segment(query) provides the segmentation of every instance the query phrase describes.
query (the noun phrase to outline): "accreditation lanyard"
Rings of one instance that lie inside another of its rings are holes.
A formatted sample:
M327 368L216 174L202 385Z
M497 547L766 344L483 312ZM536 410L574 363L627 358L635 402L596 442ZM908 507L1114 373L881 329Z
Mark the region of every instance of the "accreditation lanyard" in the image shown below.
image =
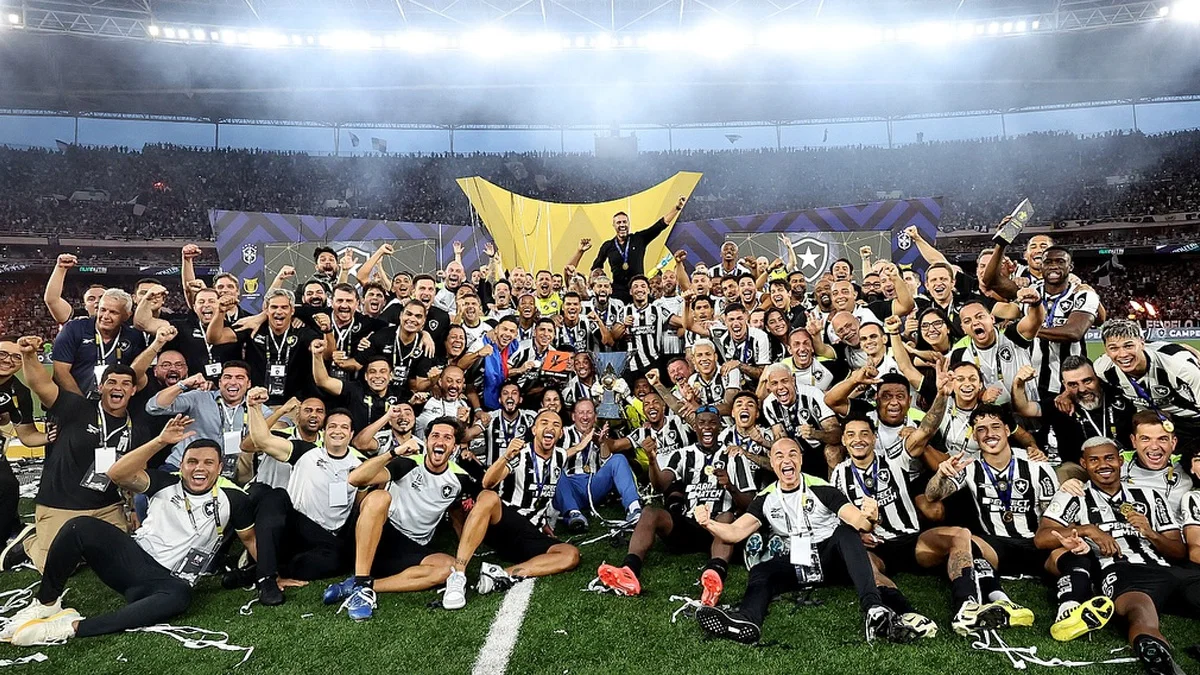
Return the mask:
M108 430L107 417L104 413L101 407L97 405L98 420L97 425L101 430L102 442L101 447L119 447L116 445L111 445L112 438L119 434L126 434L130 432L132 427L131 420L127 413L124 424L111 432Z
M1116 434L1115 425L1111 419L1111 412L1105 404L1100 407L1101 417L1101 425L1098 426L1093 419L1089 411L1080 407L1080 414L1079 418L1081 422L1086 421L1092 428L1098 436L1106 436L1110 438L1115 438Z
M244 404L239 404L232 407L227 406L223 400L217 394L215 397L222 417L222 428L223 432L230 432L234 431L234 421L237 417L237 413L239 409L243 410L242 416L243 420L243 430L247 428L248 414L248 407L243 409Z
M121 334L119 329L117 334L113 339L110 347L105 351L103 338L98 329L95 334L95 342L97 349L97 362L101 365L107 365L109 357L115 353L118 363L122 356L122 351L120 347L120 340Z
M999 335L997 331L995 341L992 346L993 352L992 358L995 381L1003 383L1003 378L1002 369L999 354ZM972 354L975 365L979 368L982 374L983 368L982 359L978 350L972 341L970 344L970 350Z
M801 537L812 533L813 529L805 507L808 499L805 481L802 477L798 491L797 500L800 506L794 509L790 504L786 494L780 494L780 501L783 508L783 512L788 537ZM804 525L805 531L795 529L793 525L793 519L797 525L802 521Z
M553 455L549 458L543 460L541 470L538 466L538 456L531 447L529 452L530 462L530 466L537 482L537 491L535 499L539 500L542 498L545 485L550 481L551 466L553 459Z
M270 350L268 350L268 362L272 365L287 365L292 347L288 342L291 328L290 327L284 331L280 340L276 342L272 333L268 332L269 346L274 346L274 359L271 355Z
M216 526L217 541L219 541L223 535L224 529L220 516L220 506L217 500L219 490L218 486L214 485L211 492L211 497L213 501L213 513ZM182 481L179 486L184 503L186 512L188 516L194 531L197 535L201 534L194 514L192 505L188 496L188 492L183 488Z
M333 329L335 336L335 341L338 351L348 351L350 344L350 339L353 334L355 326L355 322L353 318L345 329L340 329L334 324Z

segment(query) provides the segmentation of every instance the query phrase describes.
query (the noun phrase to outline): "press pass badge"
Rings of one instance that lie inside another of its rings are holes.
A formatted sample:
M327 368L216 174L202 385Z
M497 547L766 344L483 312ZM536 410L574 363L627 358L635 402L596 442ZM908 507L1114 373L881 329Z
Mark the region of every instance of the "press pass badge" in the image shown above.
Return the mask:
M101 447L95 449L94 468L95 472L99 474L106 474L110 468L116 461L116 448L110 447Z
M823 582L823 571L819 559L815 554L811 536L791 535L790 540L790 561L794 568L798 582L802 585L814 585Z
M220 363L210 363L205 365L204 370L205 376L208 378L220 377L222 367Z
M201 575L207 571L215 555L215 550L197 548L193 547L177 565L173 571L174 575L191 586L195 585Z
M240 448L242 437L240 431L227 431L223 433L223 441L224 449L222 457L222 475L229 477L233 475L236 471L237 462L241 452Z
M104 492L112 485L111 480L104 473L97 471L96 462L94 462L85 473L83 478L80 482L81 487L98 492ZM97 454L100 454L98 449Z
M349 504L349 497L347 493L347 484L343 482L333 482L329 484L329 507L343 507Z

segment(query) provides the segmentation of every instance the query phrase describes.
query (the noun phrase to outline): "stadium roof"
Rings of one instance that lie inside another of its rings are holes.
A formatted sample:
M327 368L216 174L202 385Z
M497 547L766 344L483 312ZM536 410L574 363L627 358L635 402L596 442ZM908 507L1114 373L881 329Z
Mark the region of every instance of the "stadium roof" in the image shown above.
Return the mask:
M665 124L902 116L972 110L989 111L1080 102L1200 95L1200 25L1165 19L1175 4L1094 0L1076 2L877 0L741 0L713 5L701 0L243 0L92 0L87 3L26 1L20 10L0 9L0 108L181 116L217 120L268 119L350 124L512 124L555 125ZM695 35L713 25L721 25L684 49L654 49L655 35ZM518 50L526 36L555 35L553 50ZM511 41L491 45L478 30L505 31ZM420 34L431 49L405 49L406 40ZM739 33L713 21L736 21L750 33ZM255 49L255 39L283 40Z

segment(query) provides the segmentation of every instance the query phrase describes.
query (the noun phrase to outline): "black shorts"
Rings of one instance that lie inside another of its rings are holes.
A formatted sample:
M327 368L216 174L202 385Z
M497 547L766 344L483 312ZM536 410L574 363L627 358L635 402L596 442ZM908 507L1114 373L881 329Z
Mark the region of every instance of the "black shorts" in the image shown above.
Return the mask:
M384 524L372 566L372 575L379 578L387 577L398 574L411 567L418 565L427 557L436 552L425 545L419 544L400 531L389 521Z
M1194 615L1196 610L1192 605L1200 596L1200 571L1149 564L1138 564L1118 562L1103 570L1101 580L1101 592L1114 600L1125 593L1140 592L1149 596L1158 610L1163 613L1167 612Z
M502 503L502 514L498 523L489 526L483 540L486 545L493 549L501 560L513 564L518 564L548 552L549 548L562 542L548 535L536 527L514 507Z
M1036 547L1032 538L1026 539L1003 537L983 534L978 537L992 547L996 553L998 564L995 571L1000 575L1028 575L1041 577L1046 574L1044 566L1049 553Z
M902 572L911 573L920 573L926 570L917 563L915 552L919 534L901 536L868 549L868 552L873 554L883 561L887 576Z
M683 553L710 552L713 541L713 536L708 530L697 524L693 518L677 513L675 509L668 510L672 520L672 529L670 534L663 538L664 544L671 553Z

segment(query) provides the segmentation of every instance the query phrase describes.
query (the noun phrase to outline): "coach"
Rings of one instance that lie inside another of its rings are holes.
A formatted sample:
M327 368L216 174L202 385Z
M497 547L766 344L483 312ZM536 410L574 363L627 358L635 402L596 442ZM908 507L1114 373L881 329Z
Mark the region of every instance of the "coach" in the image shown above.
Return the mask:
M617 236L602 243L591 270L603 269L605 262L610 265L613 290L613 296L627 302L630 300L629 283L632 278L645 275L644 259L648 245L656 238L679 216L687 201L687 196L680 196L677 203L666 214L650 227L642 231L630 235L629 228L629 215L624 212L617 212L613 217L613 226Z

